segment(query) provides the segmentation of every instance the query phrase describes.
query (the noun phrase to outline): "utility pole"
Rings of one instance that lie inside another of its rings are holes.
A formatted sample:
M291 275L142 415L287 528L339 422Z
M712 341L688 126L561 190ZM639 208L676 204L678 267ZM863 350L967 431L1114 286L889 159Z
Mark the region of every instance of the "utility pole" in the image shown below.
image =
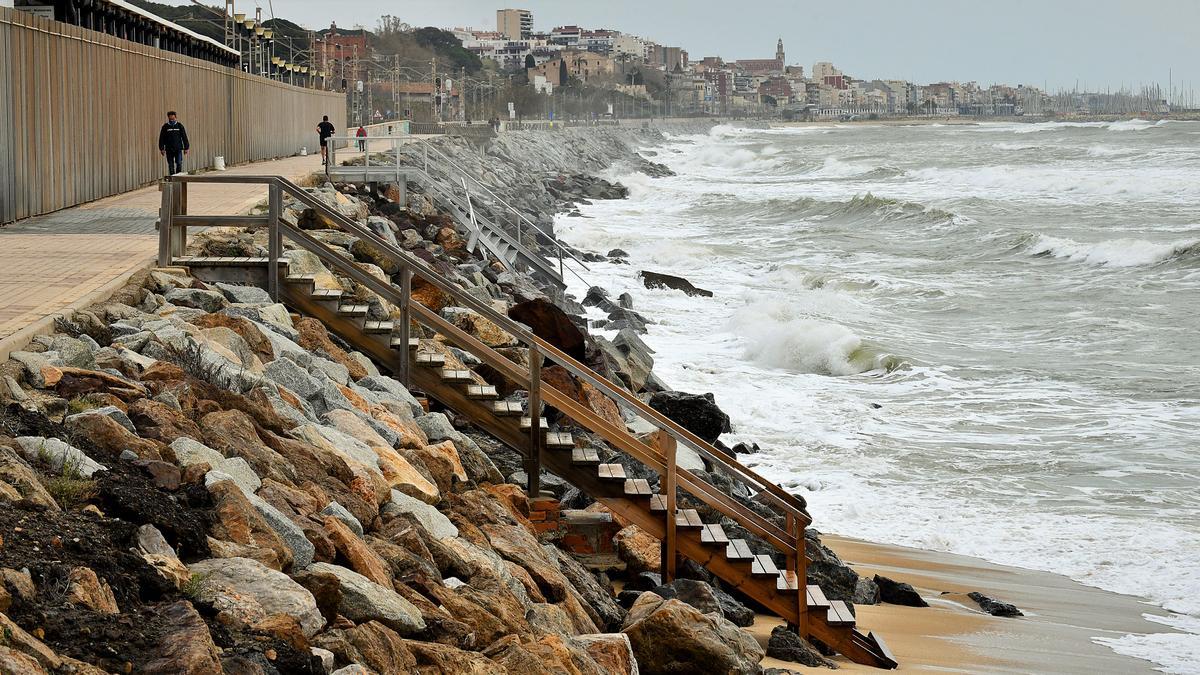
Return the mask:
M437 69L437 60L435 55L431 63L431 77L430 82L432 90L430 99L431 109L431 117L433 122L440 122L440 117L438 114L438 98L440 95L440 87L438 86Z

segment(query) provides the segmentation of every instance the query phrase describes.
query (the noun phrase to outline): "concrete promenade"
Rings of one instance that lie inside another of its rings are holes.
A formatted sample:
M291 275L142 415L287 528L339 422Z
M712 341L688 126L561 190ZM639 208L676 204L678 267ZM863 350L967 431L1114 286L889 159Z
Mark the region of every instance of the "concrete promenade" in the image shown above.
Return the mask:
M0 227L0 361L12 350L19 349L33 336L53 328L53 316L103 300L135 272L153 264L157 253L157 234L154 227L161 198L157 185L153 185L65 210ZM243 214L267 197L267 186L195 184L188 191L189 214ZM252 163L229 168L224 175L279 175L296 180L321 170L319 154Z

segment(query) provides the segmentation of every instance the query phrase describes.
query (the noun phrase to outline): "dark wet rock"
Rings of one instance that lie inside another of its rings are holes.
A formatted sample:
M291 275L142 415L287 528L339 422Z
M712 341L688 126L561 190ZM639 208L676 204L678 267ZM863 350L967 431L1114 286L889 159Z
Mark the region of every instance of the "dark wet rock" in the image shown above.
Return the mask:
M806 552L810 561L807 567L807 583L818 585L830 600L841 600L852 604L858 584L859 575L842 561L834 552L822 544L814 530L810 529L806 531Z
M508 312L509 317L529 327L533 333L578 360L583 360L585 355L585 334L571 319L571 317L552 303L544 299L534 299L514 305Z
M660 273L651 272L642 270L639 274L642 278L644 286L649 289L666 288L682 291L690 296L713 297L713 292L695 287L691 282L684 278Z
M880 589L873 579L860 576L856 586L853 601L856 604L872 605L879 604L880 600Z
M983 611L993 616L1010 617L1025 616L1015 605L1003 602L977 592L971 592L967 594L971 599L978 603Z
M712 392L701 395L672 391L653 394L648 402L650 406L706 441L711 443L721 435L732 431L729 416L718 407Z
M647 591L637 590L631 590L625 589L618 593L616 599L617 603L623 608L628 609L636 602L637 598Z
M732 596L709 582L687 578L680 578L669 584L656 587L653 592L664 598L675 598L697 608L703 613L718 612L726 619L738 626L745 627L752 625L754 621L754 612Z
M624 590L631 591L646 591L653 590L662 585L662 579L660 574L656 572L640 572L627 582L624 587Z
M879 597L882 602L898 605L917 607L929 607L926 603L910 584L902 582L898 582L886 577L875 575L874 580L879 589Z
M739 442L731 448L732 452L736 454L756 454L762 450L757 443L751 443Z
M625 258L629 256L627 252L621 249L618 248L610 250L607 254L607 257L612 258Z
M820 652L793 631L785 626L777 626L773 629L769 639L766 653L768 657L792 662L811 667L824 667L836 669L836 664L822 656Z

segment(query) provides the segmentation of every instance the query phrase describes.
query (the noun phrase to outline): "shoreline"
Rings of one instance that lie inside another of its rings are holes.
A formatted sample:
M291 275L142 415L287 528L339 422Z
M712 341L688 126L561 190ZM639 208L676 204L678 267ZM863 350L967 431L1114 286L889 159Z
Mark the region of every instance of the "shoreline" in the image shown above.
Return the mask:
M883 636L900 663L899 671L928 671L990 673L1159 673L1155 663L1117 653L1094 638L1117 638L1130 633L1180 633L1167 626L1147 620L1144 615L1167 615L1167 611L1134 597L1090 587L1057 574L1000 565L969 556L870 542L824 533L821 540L864 577L877 573L912 585L931 606L919 608L887 604L854 606L862 625ZM965 594L973 590L1016 605L1026 616L1010 618L989 616ZM777 616L759 614L749 631L765 647L773 627L783 623ZM769 657L761 663L763 668L782 668L800 672L828 672ZM850 662L840 655L831 658L842 671L870 673L878 670Z

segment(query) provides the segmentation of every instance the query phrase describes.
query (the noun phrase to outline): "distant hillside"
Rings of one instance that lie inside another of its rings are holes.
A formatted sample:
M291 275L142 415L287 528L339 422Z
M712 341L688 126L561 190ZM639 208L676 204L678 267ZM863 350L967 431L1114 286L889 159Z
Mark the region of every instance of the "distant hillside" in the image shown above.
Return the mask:
M195 32L220 42L224 41L223 9L219 7L202 7L195 4L177 5L169 5L143 0L128 0L134 5ZM293 49L297 51L309 49L309 33L298 25L283 18L272 19L266 18L263 25L274 30L277 38L290 38ZM286 57L286 47L282 53Z
M402 65L423 70L433 57L438 59L439 71L477 73L483 66L478 56L463 48L462 43L451 33L434 27L412 28L391 16L381 18L377 32L368 31L368 38L373 48L381 55L400 54ZM223 8L194 5L169 5L143 0L129 0L136 6L189 29L218 41L224 41ZM276 44L285 45L289 37L294 51L308 50L309 33L297 24L282 18L264 20L264 25L274 30L276 37L286 38ZM277 48L276 53L286 56L287 47Z

